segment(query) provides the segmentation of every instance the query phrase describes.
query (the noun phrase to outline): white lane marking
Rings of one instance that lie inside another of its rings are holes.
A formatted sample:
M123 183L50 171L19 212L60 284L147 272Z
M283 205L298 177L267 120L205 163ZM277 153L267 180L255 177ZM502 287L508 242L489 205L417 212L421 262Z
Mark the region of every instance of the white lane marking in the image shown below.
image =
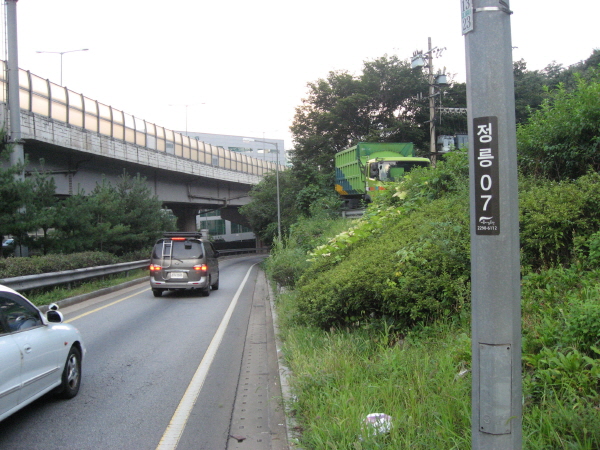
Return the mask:
M222 339L240 295L249 277L251 271L256 264L250 267L232 300L211 342L192 379L157 447L156 450L174 450L177 446L193 407L198 397Z

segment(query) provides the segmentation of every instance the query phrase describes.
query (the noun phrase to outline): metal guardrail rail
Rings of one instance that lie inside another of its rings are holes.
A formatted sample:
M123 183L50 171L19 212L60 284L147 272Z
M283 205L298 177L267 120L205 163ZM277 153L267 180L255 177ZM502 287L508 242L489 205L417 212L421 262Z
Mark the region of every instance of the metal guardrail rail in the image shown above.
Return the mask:
M108 275L149 267L150 259L138 261L116 264L56 272L0 279L0 284L4 285L18 291L48 287Z
M113 274L126 272L139 269L147 268L150 263L150 259L138 261L93 267L49 273L40 274L0 279L0 284L11 288L17 291L24 291L32 289L49 287ZM220 250L219 254L223 256L231 256L249 253L258 253L269 252L270 248L251 248L247 249L242 249Z
M266 253L270 252L270 248L266 247L262 248L258 248L238 249L229 249L217 250L220 256L231 256L243 254L248 253Z

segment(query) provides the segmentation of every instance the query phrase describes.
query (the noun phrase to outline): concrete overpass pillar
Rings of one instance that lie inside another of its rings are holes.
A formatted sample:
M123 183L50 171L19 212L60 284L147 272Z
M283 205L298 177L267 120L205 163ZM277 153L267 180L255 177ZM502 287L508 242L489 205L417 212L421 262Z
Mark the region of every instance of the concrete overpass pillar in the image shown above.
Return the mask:
M197 231L196 217L198 213L198 207L194 205L188 205L184 206L180 205L168 205L177 219L177 231L181 231L192 232Z

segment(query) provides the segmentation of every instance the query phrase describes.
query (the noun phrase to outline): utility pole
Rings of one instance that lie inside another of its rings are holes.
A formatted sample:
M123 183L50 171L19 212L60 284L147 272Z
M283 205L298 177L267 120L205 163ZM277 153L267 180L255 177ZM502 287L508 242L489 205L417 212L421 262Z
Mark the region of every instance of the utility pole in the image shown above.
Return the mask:
M432 41L430 36L428 39L428 72L429 95L430 123L430 156L431 164L434 168L436 164L436 149L435 126L435 91L433 69L433 60Z
M467 74L467 101L469 136L472 312L472 448L478 450L518 450L522 448L522 405L519 232L514 85L509 0L461 0L463 33L465 37Z
M8 82L8 98L10 125L10 131L9 142L14 147L10 157L10 162L11 166L15 166L24 162L24 153L22 141L20 118L19 77L17 27L17 19L16 4L18 0L6 0L7 36L7 40L8 52L7 56ZM16 174L17 179L24 180L24 173Z
M432 166L435 167L437 157L435 129L435 106L436 86L438 87L446 84L446 78L445 74L439 73L436 77L433 72L433 54L435 51L437 56L441 56L442 51L446 48L432 48L431 36L428 39L428 51L424 53L427 57L428 77L428 83L429 87L428 91L429 107L430 112L429 116L430 144L430 158ZM415 51L411 61L411 67L412 69L425 66L424 55L422 51Z

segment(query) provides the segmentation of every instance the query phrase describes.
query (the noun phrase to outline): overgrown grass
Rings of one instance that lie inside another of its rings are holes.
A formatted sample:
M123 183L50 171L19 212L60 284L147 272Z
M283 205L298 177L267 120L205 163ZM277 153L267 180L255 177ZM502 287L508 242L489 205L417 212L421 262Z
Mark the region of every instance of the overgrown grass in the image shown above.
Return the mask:
M298 400L291 406L302 428L301 446L308 449L465 449L470 447L470 375L467 369L471 342L461 330L451 325L440 325L439 329L430 328L419 333L400 337L384 324L380 329L366 328L352 331L342 330L324 331L320 329L298 326L285 326L284 352L294 374L292 388ZM389 434L377 434L363 423L369 413L384 413L393 417L393 426ZM294 300L294 294L280 296L279 308L286 309Z
M453 321L446 320L413 329L404 335L394 331L393 322L380 320L350 329L322 329L299 324L295 318L298 312L297 293L292 291L278 295L277 305L284 354L293 374L291 386L296 400L289 406L301 429L301 446L307 450L336 449L470 449L471 426L470 329L467 310ZM564 325L552 325L552 303L539 303L540 297L563 295L571 309L590 300L590 290L576 296L576 286L586 287L598 273L572 270L562 276L559 283L541 286L545 274L524 282L524 375L523 448L532 450L553 449L600 449L600 361L585 354L588 344L562 331L573 326L568 319L556 319ZM393 417L393 428L389 434L369 435L362 422L368 413L384 413ZM552 335L540 342L540 331Z
M128 275L122 274L117 274L96 280L85 282L77 286L67 287L69 286L59 286L49 291L37 291L25 292L24 295L37 306L46 305L68 298L93 292L102 289L118 285L123 283L141 278L148 275L147 270L139 269L138 270L130 271Z

